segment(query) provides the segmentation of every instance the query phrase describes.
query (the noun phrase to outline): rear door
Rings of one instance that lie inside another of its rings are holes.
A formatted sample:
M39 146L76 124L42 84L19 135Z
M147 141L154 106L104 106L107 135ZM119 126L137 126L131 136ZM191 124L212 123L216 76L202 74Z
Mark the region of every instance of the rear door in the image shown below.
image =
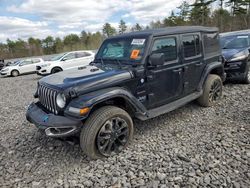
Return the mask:
M165 63L162 65L154 67L148 67L147 77L148 99L148 108L153 108L161 106L170 102L174 100L179 97L182 93L183 86L182 77L182 67L181 60L179 57L179 48L178 50L179 42L179 35L171 35L173 36L158 37L153 40L153 44L151 48L151 54L158 53L163 53L165 57Z
M41 60L39 59L32 59L32 63L33 61L32 66L32 72L36 72L36 66L40 64L41 62Z
M84 66L89 64L94 58L92 54L91 53L82 51L83 52L76 52L76 57L77 61L76 65L79 66L83 66L84 64Z
M202 50L201 46L202 46L200 33L193 33L191 34L183 34L181 38L182 38L182 51L183 57L182 59L184 67L184 94L186 95L195 92L198 86L202 73L203 70L206 65L205 61L203 61Z

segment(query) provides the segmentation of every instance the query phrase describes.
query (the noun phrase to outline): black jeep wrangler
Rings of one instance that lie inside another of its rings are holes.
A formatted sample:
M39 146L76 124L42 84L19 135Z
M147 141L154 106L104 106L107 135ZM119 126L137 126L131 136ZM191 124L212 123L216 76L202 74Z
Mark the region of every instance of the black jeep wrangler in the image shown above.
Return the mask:
M34 97L40 99L29 106L26 116L28 121L35 124L38 128L44 130L47 136L56 137L62 137L80 133L80 144L83 151L91 158L107 157L120 151L127 146L133 135L133 119L146 120L173 110L195 99L203 106L207 107L216 103L222 95L222 83L225 78L219 43L219 37L217 28L195 27L173 27L129 33L109 38L104 41L96 55L95 60L89 65L45 77L39 80L37 91Z

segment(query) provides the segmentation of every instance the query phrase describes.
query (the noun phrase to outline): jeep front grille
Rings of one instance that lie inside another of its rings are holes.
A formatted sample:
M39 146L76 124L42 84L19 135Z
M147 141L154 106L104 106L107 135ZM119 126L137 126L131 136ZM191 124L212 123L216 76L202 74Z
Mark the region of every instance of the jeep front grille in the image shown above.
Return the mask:
M58 93L57 91L47 87L43 85L39 85L38 90L38 95L40 103L49 111L55 114L59 114L58 113L56 102L57 93Z

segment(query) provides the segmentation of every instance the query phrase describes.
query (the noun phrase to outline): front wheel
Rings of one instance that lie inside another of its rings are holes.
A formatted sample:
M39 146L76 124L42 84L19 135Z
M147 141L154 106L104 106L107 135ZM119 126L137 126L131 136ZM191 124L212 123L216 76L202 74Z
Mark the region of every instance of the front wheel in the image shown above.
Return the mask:
M112 155L117 154L123 150L129 143L132 139L133 135L133 122L130 116L127 112L120 108L113 106L106 106L99 109L92 113L83 126L80 136L80 145L85 154L91 158L95 159L112 156Z
M19 74L20 73L16 70L13 70L11 73L11 74L13 77L17 77Z
M51 70L51 74L54 74L62 71L63 70L59 67L56 67Z
M198 99L198 103L202 106L207 107L209 107L215 104L221 99L222 93L222 88L223 86L221 78L217 75L211 74L210 75L209 74L205 83L202 96L201 95Z

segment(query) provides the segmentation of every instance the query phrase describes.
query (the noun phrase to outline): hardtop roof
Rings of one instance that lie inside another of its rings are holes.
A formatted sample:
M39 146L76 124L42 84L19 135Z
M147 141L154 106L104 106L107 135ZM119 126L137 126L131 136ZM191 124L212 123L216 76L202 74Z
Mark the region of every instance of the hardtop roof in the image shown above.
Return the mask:
M175 34L189 33L198 32L218 32L218 28L214 27L193 26L177 26L175 27L167 27L158 29L154 29L139 31L127 33L111 37L110 38L132 37L137 36L151 36L149 35L156 36L166 35Z

